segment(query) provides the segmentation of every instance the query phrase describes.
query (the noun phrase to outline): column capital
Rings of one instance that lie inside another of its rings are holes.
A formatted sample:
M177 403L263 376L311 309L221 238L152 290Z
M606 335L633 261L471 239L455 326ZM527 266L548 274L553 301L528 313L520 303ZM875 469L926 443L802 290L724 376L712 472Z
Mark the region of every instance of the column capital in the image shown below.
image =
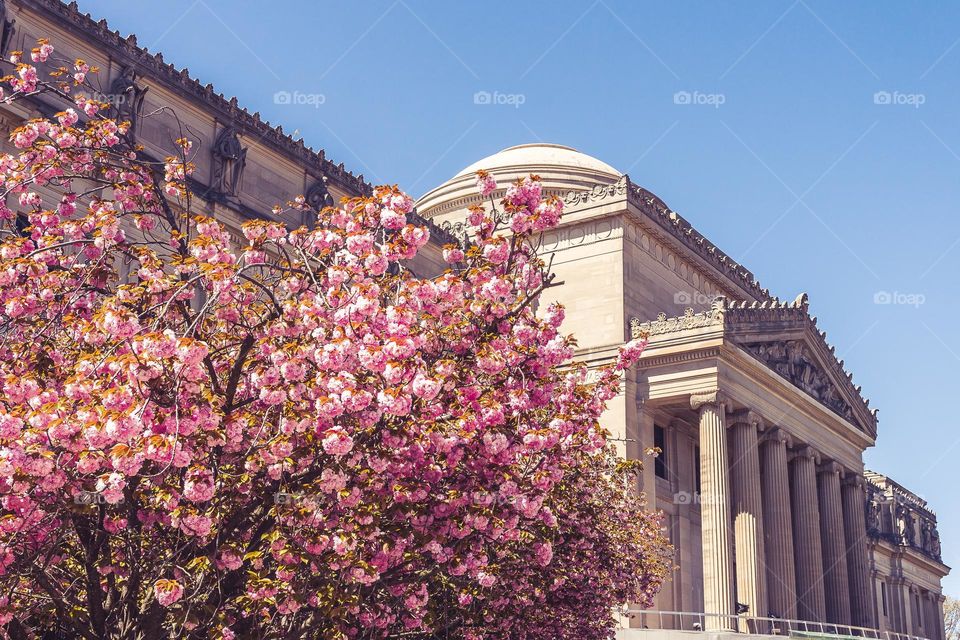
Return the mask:
M827 460L818 466L818 473L823 474L835 474L842 477L844 470L840 464L832 460Z
M865 485L865 479L861 474L852 472L847 472L842 481L842 485L852 487L858 489L863 489Z
M765 430L760 442L761 444L766 443L780 443L789 448L793 446L793 438L787 431L780 427L770 426Z
M811 459L815 464L819 464L821 458L819 452L809 445L804 444L800 444L791 450L791 460L801 457Z
M749 409L743 409L732 413L728 421L728 425L731 426L738 424L745 424L752 425L759 432L765 431L765 423L759 413Z
M724 411L729 407L730 403L729 399L721 390L714 390L706 392L696 393L690 395L690 406L692 410L699 411L702 407L711 405L724 406Z

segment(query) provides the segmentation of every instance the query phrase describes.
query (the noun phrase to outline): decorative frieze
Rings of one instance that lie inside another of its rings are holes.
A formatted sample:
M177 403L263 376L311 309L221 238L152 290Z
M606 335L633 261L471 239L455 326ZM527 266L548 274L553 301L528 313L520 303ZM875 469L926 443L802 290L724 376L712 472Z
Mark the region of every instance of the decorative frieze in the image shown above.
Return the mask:
M919 497L885 476L871 472L866 472L866 530L868 535L874 539L885 540L893 545L914 549L935 560L942 563L942 551L936 516Z
M835 384L818 363L805 343L801 340L775 341L741 344L744 348L774 371L810 395L848 421L855 422L853 410L840 394Z

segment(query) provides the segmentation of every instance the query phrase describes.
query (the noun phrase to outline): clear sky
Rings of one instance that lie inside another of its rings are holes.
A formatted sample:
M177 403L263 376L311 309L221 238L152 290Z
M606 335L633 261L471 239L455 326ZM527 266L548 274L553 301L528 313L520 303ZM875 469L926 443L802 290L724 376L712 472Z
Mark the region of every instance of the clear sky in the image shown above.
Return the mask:
M297 129L305 142L374 182L396 182L417 197L477 159L510 145L538 141L562 143L603 159L655 193L783 299L807 292L822 329L880 414L878 446L867 453L867 465L894 478L929 501L939 517L946 562L958 569L946 582L948 592L960 596L960 501L956 489L960 468L960 338L953 323L960 315L960 133L958 72L960 68L960 4L878 0L838 3L816 0L649 2L607 0L485 3L376 0L361 2L301 0L168 0L160 1L80 0L81 8L148 47L289 132ZM477 92L489 92L489 104L475 103Z

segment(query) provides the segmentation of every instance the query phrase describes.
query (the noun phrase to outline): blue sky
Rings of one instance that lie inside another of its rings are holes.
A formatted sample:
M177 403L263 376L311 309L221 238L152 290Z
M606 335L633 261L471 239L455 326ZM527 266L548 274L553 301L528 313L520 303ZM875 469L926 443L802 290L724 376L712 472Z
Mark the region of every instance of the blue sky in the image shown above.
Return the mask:
M879 1L834 3L818 1L640 3L630 1L445 3L410 0L355 2L216 0L166 0L161 3L80 0L81 7L183 68L288 131L298 130L306 142L375 182L396 182L417 197L477 159L511 145L539 140L567 144L604 160L654 192L783 299L807 292L819 323L880 414L879 446L867 453L867 466L892 476L928 500L939 515L946 562L959 568L946 582L948 592L960 595L960 502L955 491L960 443L954 400L960 400L960 338L953 325L960 312L960 180L960 87L960 4ZM497 93L500 104L474 104L475 92ZM283 90L295 96L291 104L277 104L274 95ZM874 302L879 292L888 292L891 305Z

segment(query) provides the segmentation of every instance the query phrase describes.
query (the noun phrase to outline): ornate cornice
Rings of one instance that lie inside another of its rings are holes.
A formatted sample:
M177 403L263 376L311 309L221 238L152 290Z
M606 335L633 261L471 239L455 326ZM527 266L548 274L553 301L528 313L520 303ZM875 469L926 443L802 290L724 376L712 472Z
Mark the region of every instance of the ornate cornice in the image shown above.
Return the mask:
M563 198L564 204L568 206L575 206L605 199L611 197L623 196L627 193L629 180L627 176L622 176L617 182L609 184L595 184L591 189L585 190L570 190Z
M249 135L254 135L262 142L296 158L304 165L336 181L341 188L349 193L367 194L371 188L361 175L355 175L347 170L343 163L336 164L326 159L324 150L315 150L284 133L282 126L274 126L260 118L260 113L251 113L239 105L236 97L228 98L216 92L212 84L204 84L190 76L188 69L180 69L164 61L162 53L152 53L138 45L135 34L124 37L117 31L111 30L105 20L96 21L88 14L81 13L76 2L65 3L58 0L16 0L16 4L30 8L61 23L73 33L94 40L125 66L132 65L139 74L168 85L177 92L188 96L202 103L202 109L220 116L221 120Z
M316 150L285 133L280 125L275 126L261 119L259 112L252 113L240 106L236 97L228 98L216 92L212 84L204 84L190 76L188 69L180 69L164 61L162 53L152 53L138 45L136 35L123 36L117 31L111 30L105 20L96 21L88 14L81 13L76 2L65 3L58 0L14 0L14 4L20 5L60 24L72 33L88 39L95 46L106 52L126 70L133 70L137 75L165 85L176 93L197 101L200 109L210 114L226 126L234 128L244 135L255 137L257 141L294 160L308 175L308 180L326 180L336 185L340 190L353 195L369 195L373 190L362 174L356 175L346 169L344 164L327 160L324 149ZM457 238L414 212L407 215L414 224L427 227L440 242L455 242Z
M836 358L835 349L826 342L826 333L817 328L817 318L809 315L809 304L806 294L801 294L792 302L775 300L761 302L729 301L722 297L716 298L709 310L698 313L689 308L682 316L668 317L662 312L655 321L641 322L637 317L630 320L632 338L652 337L710 326L720 326L726 336L746 352L848 422L859 426L873 436L876 432L876 411L869 408L869 400L863 398L861 387L854 384L852 374L846 372L843 361ZM775 337L785 333L793 337L786 339ZM821 352L816 358L814 352Z
M743 288L757 299L763 301L770 301L774 299L767 289L762 288L751 272L736 262L700 233L687 221L676 212L672 210L658 197L642 187L631 182L625 175L628 200L651 218L664 230L710 264L729 279Z
M675 317L667 317L665 313L660 313L655 321L641 322L637 317L630 320L631 334L634 339L670 333L683 330L713 326L722 326L724 309L720 306L715 305L710 311L696 313L691 309L687 309L684 315Z

